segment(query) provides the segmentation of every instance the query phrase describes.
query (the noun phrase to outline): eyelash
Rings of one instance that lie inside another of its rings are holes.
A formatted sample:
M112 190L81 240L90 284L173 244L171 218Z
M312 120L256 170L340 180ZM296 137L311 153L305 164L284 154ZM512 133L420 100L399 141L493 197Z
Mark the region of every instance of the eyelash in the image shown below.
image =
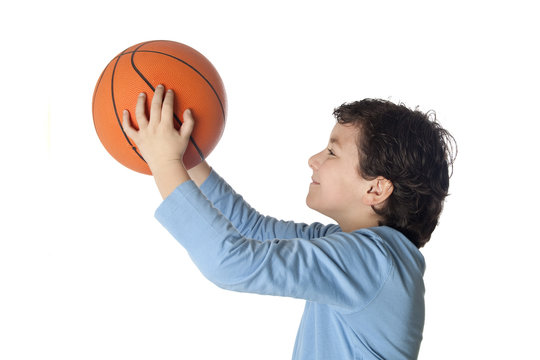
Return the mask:
M328 149L329 155L334 156L335 155L332 150L328 148L327 151Z

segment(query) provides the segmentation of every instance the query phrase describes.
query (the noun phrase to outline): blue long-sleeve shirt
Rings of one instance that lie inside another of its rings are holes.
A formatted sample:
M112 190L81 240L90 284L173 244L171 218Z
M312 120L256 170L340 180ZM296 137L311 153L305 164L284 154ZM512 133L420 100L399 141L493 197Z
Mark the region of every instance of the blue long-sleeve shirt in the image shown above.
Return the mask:
M282 221L262 215L249 206L214 170L199 189L193 181L187 181L176 188L163 202L155 212L155 217L185 248L202 273L211 281L222 288L245 292L293 297L307 300L295 345L293 359L417 359L421 341L424 321L424 292L423 275L425 267L423 256L413 244L398 231L386 226L357 230L350 233L342 232L338 225L307 224Z

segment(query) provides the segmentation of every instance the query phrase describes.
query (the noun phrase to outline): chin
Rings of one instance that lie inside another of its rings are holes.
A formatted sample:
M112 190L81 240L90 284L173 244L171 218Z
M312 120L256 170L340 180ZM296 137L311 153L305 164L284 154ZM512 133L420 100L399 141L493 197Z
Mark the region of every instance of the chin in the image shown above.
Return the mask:
M312 209L318 211L315 206L314 206L312 197L310 193L308 193L305 201L307 206Z
M309 200L309 194L307 198L306 196L306 200L305 202L308 207L312 209L313 209Z
M309 195L307 199L306 197L306 205L311 209L325 216L329 217L330 216L326 212L311 201L310 202Z

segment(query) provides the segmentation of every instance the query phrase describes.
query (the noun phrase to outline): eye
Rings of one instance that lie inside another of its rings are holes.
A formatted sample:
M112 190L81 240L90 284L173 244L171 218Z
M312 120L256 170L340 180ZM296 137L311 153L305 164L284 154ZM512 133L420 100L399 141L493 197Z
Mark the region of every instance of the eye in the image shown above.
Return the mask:
M331 149L330 148L326 149L328 150L329 155L334 156L335 155Z

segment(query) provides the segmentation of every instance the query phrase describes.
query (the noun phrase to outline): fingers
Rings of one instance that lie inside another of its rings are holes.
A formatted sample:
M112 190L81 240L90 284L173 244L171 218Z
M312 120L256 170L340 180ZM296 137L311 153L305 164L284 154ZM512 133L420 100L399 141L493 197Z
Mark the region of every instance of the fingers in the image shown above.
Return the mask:
M130 118L129 111L124 109L123 114L123 119L122 124L124 131L128 137L129 137L133 139L137 136L137 132L132 126L130 123Z
M180 128L180 134L182 138L189 139L189 136L190 137L194 127L194 119L190 109L186 109L184 112L183 117L183 123L181 127Z
M158 85L156 88L152 99L150 113L150 120L148 120L146 113L146 94L144 93L139 94L137 101L135 113L139 129L140 130L145 129L150 123L157 127L163 120L163 125L173 127L174 111L174 93L172 90L168 90L164 97L165 89L163 85ZM129 113L126 109L123 114L123 120L122 125L127 135L132 138L139 132L132 126L129 121L130 117ZM193 123L193 118L190 112L188 116ZM193 127L192 124L189 133L191 133Z
M146 95L145 93L141 93L138 97L137 101L135 114L138 125L140 129L144 128L148 125L148 121L146 115L145 102L146 104Z
M163 122L163 125L168 127L172 127L173 125L174 111L174 93L172 89L169 89L166 93L163 101L163 105L161 111L161 122Z
M150 112L150 123L157 124L160 122L161 118L164 89L164 86L160 84L156 87L152 100Z

